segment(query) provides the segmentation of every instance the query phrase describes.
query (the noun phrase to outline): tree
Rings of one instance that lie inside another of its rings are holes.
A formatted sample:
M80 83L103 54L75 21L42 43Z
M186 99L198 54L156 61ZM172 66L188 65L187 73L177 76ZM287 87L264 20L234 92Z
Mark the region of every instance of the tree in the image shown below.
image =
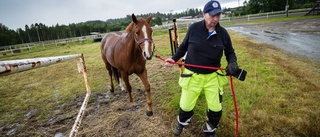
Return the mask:
M288 0L249 0L249 1L246 8L246 12L249 14L253 14L263 12L279 11L283 11L285 9L286 1ZM289 5L294 5L294 0L289 0Z
M162 19L159 17L157 17L151 21L151 26L160 25L162 25Z
M31 42L30 31L29 33L30 30L28 25L25 25L25 30L27 34L29 42Z
M21 40L21 43L25 43L24 40L25 32L20 28L19 28L16 30L18 39Z
M15 31L7 29L9 28L7 27L1 23L0 24L0 40L1 38L0 46L11 45L19 42L16 41L18 40Z

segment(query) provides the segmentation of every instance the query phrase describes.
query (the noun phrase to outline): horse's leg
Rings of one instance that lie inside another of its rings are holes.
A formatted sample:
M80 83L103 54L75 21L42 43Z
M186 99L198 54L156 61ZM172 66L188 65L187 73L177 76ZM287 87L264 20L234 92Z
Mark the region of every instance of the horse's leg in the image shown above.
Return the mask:
M104 63L106 64L106 68L108 71L108 72L110 79L110 88L111 86L110 92L112 92L113 94L114 90L113 79L113 74L111 66L108 62Z
M125 92L125 86L124 88L123 83L121 77L119 77L119 85L121 89L122 92Z
M147 77L147 70L145 69L142 73L138 74L138 75L143 83L146 91L147 97L147 103L148 105L146 114L148 115L146 116L151 116L153 115L152 106L152 101L150 89L150 85L148 80Z
M133 99L131 94L132 90L132 88L129 82L129 77L125 72L121 72L121 76L126 86L126 90L127 90L129 97L129 98L131 109L134 109L134 104Z

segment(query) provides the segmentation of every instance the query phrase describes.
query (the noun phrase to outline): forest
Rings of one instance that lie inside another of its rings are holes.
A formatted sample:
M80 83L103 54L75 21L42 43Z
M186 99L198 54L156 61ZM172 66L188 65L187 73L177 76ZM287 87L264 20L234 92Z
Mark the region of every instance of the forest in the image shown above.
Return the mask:
M57 23L56 25L48 26L42 23L26 24L24 28L19 28L15 30L10 29L0 22L0 46L4 46L18 44L60 39L66 38L86 36L93 32L105 33L109 32L114 31L124 30L127 25L131 22L131 15L127 15L126 17L114 19L108 19L105 21L97 20L89 21L78 23L71 23L67 25L62 25ZM223 15L226 16L242 15L276 11L283 11L286 4L289 3L291 9L310 8L314 6L317 0L249 0L243 2L243 6L235 8L223 8L223 12L232 11L231 13ZM151 13L153 17L151 26L158 25L162 25L162 22L171 20L174 18L178 18L188 16L196 17L197 16L202 16L202 9L193 8L185 10L179 13ZM141 14L136 16L145 18L151 14Z

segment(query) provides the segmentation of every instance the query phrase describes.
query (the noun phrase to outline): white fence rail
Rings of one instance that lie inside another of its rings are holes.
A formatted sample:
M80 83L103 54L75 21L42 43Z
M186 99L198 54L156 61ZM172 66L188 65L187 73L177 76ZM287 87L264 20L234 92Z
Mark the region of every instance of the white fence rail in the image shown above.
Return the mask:
M61 56L51 57L38 58L26 59L12 60L0 61L0 77L3 76L12 74L18 72L27 70L41 67L46 66L60 62L83 56L80 54L76 54L74 55Z
M21 50L26 50L31 51L33 47L42 46L44 48L49 45L53 45L58 46L60 44L65 44L77 42L82 42L86 40L91 39L93 40L96 36L97 35L88 35L90 36L86 36L70 38L54 40L44 41L28 43L18 44L16 45L0 46L0 54L7 55L5 54L10 53L12 54L21 52Z
M221 19L220 22L227 22L225 21L231 22L241 20L241 19L245 21L245 20L248 21L256 19L268 19L274 17L282 17L286 16L287 11L275 11L277 12L272 12L262 13L246 15L242 16L226 17ZM289 16L296 15L304 15L310 11L312 9L310 8L307 8L303 9L289 10L288 13Z
M86 107L88 103L91 92L90 85L88 79L85 63L84 58L82 54L73 54L75 55L58 56L52 57L34 58L30 59L10 60L4 61L0 61L0 77L3 76L8 75L19 72L32 69L41 67L46 66L60 62L76 58L80 58L80 61L77 66L78 66L79 73L83 72L84 81L86 86L86 90L87 92L84 100L78 114L70 133L69 137L74 137L77 135L81 122L82 118L83 118Z
M221 16L220 22L236 22L245 21L249 21L257 19L267 19L275 17L285 17L286 15L286 11L275 11L277 12L272 12L253 14L241 16L225 17ZM187 27L191 24L198 21L202 20L204 18L198 18L194 19L177 19L177 23L179 28L183 28ZM310 11L312 9L310 8L307 8L303 9L289 10L288 13L289 16L296 15L304 15ZM165 23L162 25L161 26L153 27L155 29L167 29L173 26L173 22L168 22L170 23Z

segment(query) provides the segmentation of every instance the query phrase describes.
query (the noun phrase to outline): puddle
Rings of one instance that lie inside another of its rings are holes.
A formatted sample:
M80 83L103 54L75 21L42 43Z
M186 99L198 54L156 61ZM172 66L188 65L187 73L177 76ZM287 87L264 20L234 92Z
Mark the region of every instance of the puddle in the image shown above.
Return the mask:
M65 135L63 133L59 132L55 134L54 137L65 137Z
M311 24L308 28L304 27L309 24L299 23L281 22L283 23L273 23L254 25L247 25L231 27L226 27L226 28L243 34L252 37L257 40L264 43L269 44L294 54L309 58L320 62L320 37L319 32L315 32L316 30L320 28L320 24ZM296 27L295 30L300 29L305 29L302 31L292 31L291 27ZM307 32L314 32L316 33L305 33ZM313 27L318 27L316 29Z

